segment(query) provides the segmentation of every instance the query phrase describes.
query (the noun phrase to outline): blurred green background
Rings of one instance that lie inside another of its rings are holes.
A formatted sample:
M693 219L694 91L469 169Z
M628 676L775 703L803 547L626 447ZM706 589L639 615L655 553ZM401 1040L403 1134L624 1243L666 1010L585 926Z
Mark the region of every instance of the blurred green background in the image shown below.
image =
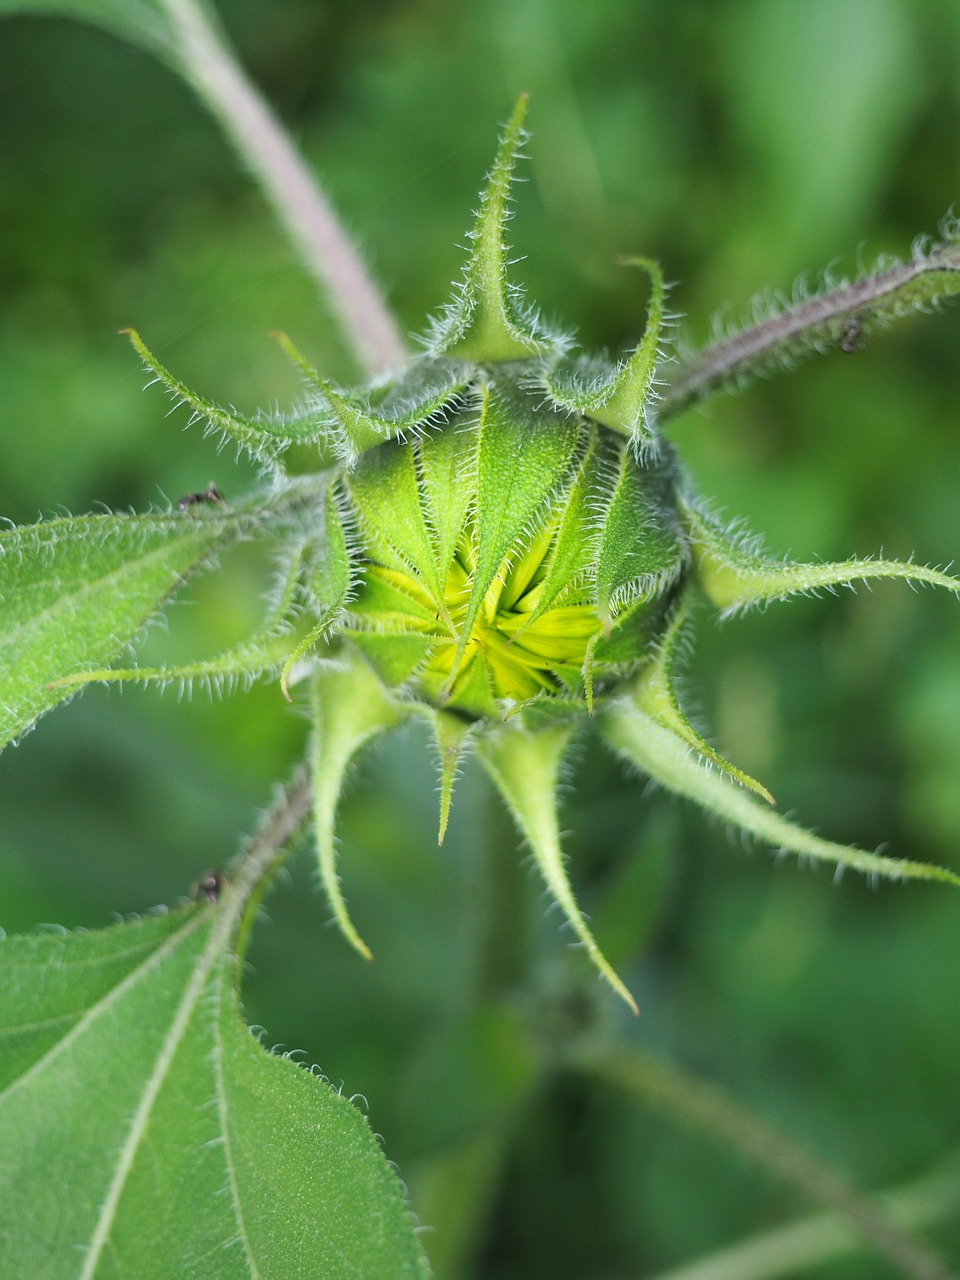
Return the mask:
M696 812L646 789L585 742L564 815L574 883L644 1011L635 1025L596 989L480 776L467 767L444 849L437 849L434 770L425 739L408 732L365 763L344 805L341 866L352 913L379 960L366 967L331 928L306 849L295 860L254 941L244 999L269 1043L301 1048L337 1084L368 1099L371 1121L405 1176L443 1276L624 1280L655 1275L808 1210L798 1195L638 1102L535 1065L563 1019L617 1033L699 1071L870 1188L894 1187L938 1166L960 1147L957 895L944 887L873 887L747 849ZM520 89L532 91L532 142L510 234L529 293L594 347L620 348L637 337L644 313L640 284L615 258L639 251L663 263L685 334L702 341L718 307L736 319L764 286L785 292L827 264L839 275L936 229L960 182L960 9L955 0L596 0L321 4L311 0L221 0L222 18L244 61L302 145L411 333L447 296L498 128ZM263 203L186 87L147 55L69 21L15 19L0 25L0 514L22 522L62 509L145 508L216 481L230 498L253 474L193 429L146 380L118 328L132 324L186 383L247 410L291 402L299 385L268 334L283 328L325 372L348 381L356 372ZM769 785L785 810L830 837L960 868L960 617L955 600L886 583L870 591L797 602L718 627L704 608L686 694L722 750ZM45 922L88 927L183 896L205 867L224 864L301 751L308 726L269 683L221 701L134 689L93 689L43 722L0 762L0 923L11 932ZM772 551L813 558L883 553L945 565L960 552L960 311L909 321L852 357L839 353L677 420L670 430L700 489L763 535ZM246 555L193 586L145 651L216 650L256 619L264 567ZM896 1274L867 1254L800 1273L822 1280L870 1280ZM960 1211L929 1235L960 1266Z

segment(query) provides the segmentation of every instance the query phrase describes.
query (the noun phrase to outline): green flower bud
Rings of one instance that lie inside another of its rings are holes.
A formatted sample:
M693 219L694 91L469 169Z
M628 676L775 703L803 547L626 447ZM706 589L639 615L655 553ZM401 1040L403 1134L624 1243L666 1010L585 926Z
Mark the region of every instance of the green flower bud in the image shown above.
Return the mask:
M567 749L576 731L593 726L610 749L659 783L777 848L878 875L960 881L955 873L831 843L782 818L765 788L719 754L687 721L675 693L675 675L692 597L698 591L727 614L799 593L880 577L899 577L960 591L960 581L918 565L876 559L797 565L766 558L718 522L694 493L649 412L664 313L664 284L656 263L635 259L651 280L646 329L635 353L620 363L569 355L570 339L547 328L507 281L503 232L512 170L521 140L524 100L509 123L480 205L465 275L452 303L433 325L425 353L376 386L349 391L332 386L281 339L314 388L317 397L298 417L243 419L187 390L131 335L150 370L199 416L255 454L294 495L302 517L283 589L261 635L206 664L175 670L93 672L79 678L234 678L270 667L298 588L306 599L311 623L282 666L281 687L310 654L315 828L322 880L343 933L363 956L371 956L347 912L336 865L334 819L343 778L353 757L372 737L413 716L426 718L434 731L441 776L440 838L445 829L462 752L473 748L517 822L556 901L598 970L633 1008L632 996L602 954L575 899L560 848L555 792ZM735 342L705 365L708 382L732 378L745 356ZM292 447L306 467L315 477L292 478Z
M356 551L363 557L363 578L348 609L344 636L362 652L389 685L405 684L434 704L475 717L498 717L534 699L586 700L588 691L606 689L647 661L689 556L678 512L676 466L667 446L636 452L628 439L581 415L546 404L536 363L513 362L468 373L461 404L442 424L408 440L388 442L364 454L342 484Z

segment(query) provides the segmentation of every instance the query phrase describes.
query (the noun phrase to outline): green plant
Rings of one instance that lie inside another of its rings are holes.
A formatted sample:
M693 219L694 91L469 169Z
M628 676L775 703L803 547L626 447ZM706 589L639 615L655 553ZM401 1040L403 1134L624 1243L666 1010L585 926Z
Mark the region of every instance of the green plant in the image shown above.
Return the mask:
M774 846L882 876L959 880L954 872L832 844L778 817L764 788L714 751L685 719L674 691L674 672L694 589L728 612L835 585L889 575L960 590L957 581L934 569L880 560L802 566L772 561L718 523L693 493L658 426L681 407L825 348L853 349L871 329L957 291L960 255L951 226L941 246L785 309L681 362L659 397L653 395L664 317L664 286L656 264L637 260L652 281L646 332L634 355L619 364L570 356L571 339L544 325L507 283L503 233L511 171L522 136L523 100L507 129L481 205L463 285L433 328L425 355L409 359L375 294L269 116L253 97L198 7L171 0L155 7L59 6L110 21L162 50L211 102L330 290L374 383L348 392L322 377L282 338L313 390L302 413L245 418L191 392L131 334L147 368L212 429L253 454L266 478L252 496L227 507L216 488L184 497L173 512L141 517L98 516L47 522L3 535L3 741L10 742L46 710L89 681L225 681L276 673L283 691L308 682L314 733L307 778L293 780L227 879L206 875L193 905L163 918L121 926L103 935L10 940L9 1081L4 1097L10 1205L37 1201L52 1148L65 1131L84 1160L82 1194L44 1235L49 1255L40 1257L35 1219L8 1233L9 1267L55 1276L80 1239L87 1246L79 1274L149 1274L135 1257L144 1239L158 1241L154 1274L204 1274L211 1241L229 1239L251 1273L336 1275L352 1267L366 1275L416 1274L424 1265L398 1190L360 1118L325 1086L260 1053L238 1026L235 978L257 907L292 835L312 808L323 882L341 930L361 954L370 955L346 909L335 862L334 817L347 765L372 736L414 716L430 722L441 766L441 838L462 753L472 747L505 798L550 890L599 971L630 1004L633 998L599 949L574 896L561 856L554 794L571 737L595 724L610 746L651 777ZM265 543L281 571L263 629L215 658L162 667L107 668L178 585L232 543ZM942 1274L936 1262L812 1158L799 1158L692 1085L660 1092L704 1127L742 1144L809 1191L846 1210L878 1247L912 1275ZM560 1003L539 1034L579 1068L616 1077L616 1060L581 1041ZM169 1240L166 1225L190 1215L177 1189L218 1207ZM89 1126L82 1102L95 1085L111 1103ZM223 1161L195 1171L196 1150L225 1153ZM184 1102L210 1101L204 1128ZM68 1062L75 1087L63 1088L59 1064ZM143 1033L143 1047L129 1048L131 1026Z

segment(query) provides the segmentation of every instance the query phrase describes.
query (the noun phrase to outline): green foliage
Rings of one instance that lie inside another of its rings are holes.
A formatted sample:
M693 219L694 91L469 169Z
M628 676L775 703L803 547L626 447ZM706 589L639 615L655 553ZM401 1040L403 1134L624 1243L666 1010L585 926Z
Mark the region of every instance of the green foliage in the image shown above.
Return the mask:
M170 17L171 6L163 0L0 0L0 15L28 13L76 18L104 27L162 56L169 57L175 53L177 46L176 33Z
M249 999L338 1079L365 1090L433 1237L426 1244L440 1276L646 1274L792 1209L721 1160L713 1165L602 1093L612 1074L600 1053L586 1086L565 1071L570 1045L601 1044L610 1013L578 956L568 965L513 865L511 844L468 759L474 749L506 801L568 923L611 985L640 994L641 1031L834 1148L868 1184L895 1180L935 1155L956 1058L939 946L956 910L944 894L868 896L703 855L703 827L625 789L588 748L562 861L556 795L591 727L645 774L778 849L875 874L957 879L928 861L955 857L954 644L935 636L937 603L865 594L829 617L804 604L707 635L695 666L724 755L693 726L677 673L699 591L726 613L887 575L957 590L956 580L908 560L912 539L945 562L955 539L949 331L870 356L868 339L890 321L952 295L957 283L954 238L905 262L756 311L753 323L671 363L663 334L665 288L652 262L647 329L632 357L584 356L525 303L509 276L503 223L525 102L510 122L481 205L462 290L433 333L434 350L359 388L325 321L292 306L289 272L261 312L269 287L243 271L282 272L232 176L198 160L210 203L178 218L136 203L164 171L163 142L110 177L90 176L96 219L130 201L151 245L145 266L113 266L82 222L84 167L71 158L68 198L52 202L72 268L111 281L107 329L135 320L167 360L165 334L201 322L169 364L213 393L200 397L140 344L146 366L194 415L268 471L276 488L241 533L160 559L149 597L126 589L88 609L56 591L90 551L81 533L42 574L38 550L0 558L3 622L33 573L46 599L0 650L0 700L15 736L41 711L92 680L227 684L276 671L303 715L285 718L275 685L258 693L250 711L86 700L63 716L62 742L49 728L4 762L9 795L0 842L0 890L15 918L70 918L3 869L28 848L38 868L66 844L86 903L176 896L295 754L310 718L320 874L336 921L362 954L336 867L336 816L351 909L381 963L368 969L319 933L305 893L278 898L278 929L257 931ZM605 261L635 239L689 284L679 304L695 314L856 242L866 226L897 245L931 215L917 180L882 193L882 175L902 169L896 138L908 138L918 172L943 173L908 86L918 55L895 1L806 14L752 0L721 23L698 5L682 13L517 4L387 17L278 8L266 40L251 11L224 1L227 24L316 154L412 323L448 279L445 258L481 163L474 143L520 82L537 90L536 180L517 211L535 293L615 349L636 344L635 306ZM43 501L138 503L208 485L206 456L187 438L176 462L129 395L99 370L123 367L65 345L57 377L97 408L78 431L68 413L48 412L17 453L17 375L0 385L12 426L0 497L18 514ZM283 1132L247 1113L245 1174L301 1196L286 1159L297 1124L329 1092L290 1064L263 1055L238 1020L232 980L253 916L211 969L204 1014L235 1070L264 1072L263 1112L287 1116ZM898 560L781 563L708 514L657 429L690 405L817 353L828 358L790 393L760 386L733 411L716 402L711 424L678 417L670 436L697 482L810 559L888 540L891 511L912 533ZM422 666L436 638L449 642L466 602L479 620L499 619L505 667L539 660L539 700L520 710L478 683L456 710L450 681ZM91 18L163 54L224 117L171 15L204 16L191 0L149 5L3 5ZM340 796L347 769L379 730L427 720L440 764L442 860L431 860L419 737L408 729L384 746L374 803ZM98 836L87 800L110 732L125 764L144 758L135 834ZM247 413L224 406L289 394L261 339L276 324L308 330L328 379L282 340L308 384L293 410ZM257 1262L262 1274L312 1274L289 1249L323 1214L292 1219L257 1188L245 1218L276 1241ZM225 576L199 575L168 646L148 634L139 666L109 667L188 574L237 541ZM829 1262L850 1240L831 1232L825 1253L785 1234L760 1259L704 1264L784 1272L807 1263L832 1279L887 1274ZM895 842L888 858L812 835L768 808L769 794L727 752L845 839ZM658 1110L673 1088L679 1118L697 1113L698 1088L664 1063L628 1087ZM940 1262L887 1239L879 1210L866 1238L907 1274L944 1275ZM307 1157L325 1206L338 1197L343 1131ZM346 1249L372 1275L421 1264L405 1221L394 1254L367 1259L357 1232ZM948 1191L905 1197L904 1230L948 1218L953 1202ZM264 621L242 564L255 545L278 570ZM240 512L207 507L148 519L195 535ZM549 417L555 480L523 465L525 447ZM45 440L62 438L77 460L105 458L102 477L40 459ZM462 552L475 509L484 519L484 572ZM587 602L595 617L564 662L557 647ZM474 433L484 405L489 438L482 498ZM178 1165L177 1188L205 1187L203 1159ZM315 57L329 58L322 104L305 105L302 85L320 81ZM821 93L816 66L841 68L844 94ZM380 1161L382 1201L400 1222L399 1192ZM53 623L61 602L82 624L69 642ZM9 330L33 342L30 313L13 307ZM74 302L92 350L102 318ZM18 779L35 779L44 799L28 810ZM450 571L465 561L469 592L450 592ZM911 424L905 453L891 424L898 408ZM801 1189L838 1204L828 1176ZM45 223L24 183L24 225ZM214 1220L194 1199L193 1240ZM138 1037L166 1034L151 1006ZM115 858L109 889L95 882L103 857ZM108 101L136 111L139 86ZM897 368L912 369L909 393L895 391ZM325 22L322 41L290 36ZM423 165L445 153L443 182ZM212 903L188 919L224 918ZM752 1132L742 1116L723 1140Z
M238 513L220 513L196 519L191 514L147 516L97 516L61 519L0 533L0 594L4 607L4 625L0 645L0 745L5 745L31 725L40 714L67 698L72 689L56 682L111 660L132 640L175 588L212 552L249 530L253 520Z
M228 945L238 914L227 888L224 903L190 907L98 932L9 938L0 943L0 1133L4 1154L0 1183L3 1207L0 1264L3 1274L55 1280L125 1275L143 1277L328 1277L352 1271L372 1275L421 1276L426 1270L396 1181L372 1132L354 1106L297 1064L266 1052L242 1023L234 988L235 963Z

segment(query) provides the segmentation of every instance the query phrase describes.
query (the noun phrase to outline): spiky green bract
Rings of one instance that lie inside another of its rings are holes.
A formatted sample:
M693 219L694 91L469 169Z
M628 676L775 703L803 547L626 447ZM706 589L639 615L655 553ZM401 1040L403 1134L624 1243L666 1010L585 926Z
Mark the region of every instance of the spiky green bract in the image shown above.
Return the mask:
M423 716L429 721L433 734L439 771L439 813L438 844L443 845L452 805L453 791L463 757L481 730L480 722L469 720L455 713L432 708L420 703L410 703L408 709Z
M442 421L447 410L468 383L468 367L455 360L426 357L411 361L400 373L359 391L344 391L321 375L304 357L285 334L277 333L276 337L282 348L304 375L308 383L320 396L325 409L322 428L342 461L352 465L360 454L387 440L422 432Z
M857 559L833 563L801 563L779 562L763 556L757 549L754 540L726 529L689 496L684 503L685 520L689 527L697 578L709 601L729 614L799 594L815 594L819 591L882 578L895 578L942 587L960 595L960 580L938 570L908 562L889 561L882 559Z
M645 421L645 411L650 395L659 356L664 314L665 285L659 265L649 259L633 258L626 262L641 268L650 275L651 293L646 330L636 352L612 370L604 361L561 357L545 373L545 383L551 398L558 406L589 417L619 433L629 436L637 448L653 438Z
M124 330L146 367L176 401L192 410L190 421L204 422L207 432L231 441L254 458L279 469L286 448L295 443L323 444L329 435L329 413L313 408L300 415L248 418L234 410L205 399L189 388L160 362L134 329ZM332 461L335 456L331 453L327 456L321 451L316 459L319 465Z
M561 909L601 975L636 1014L637 1006L629 991L603 955L576 901L566 870L560 844L556 795L562 761L571 741L573 725L561 722L543 724L529 728L518 719L498 730L486 732L478 747L478 755L501 794L531 850L550 893Z
M828 279L822 291L793 302L773 301L765 319L707 345L675 365L658 406L661 421L719 392L740 390L755 378L793 368L807 358L833 349L853 353L871 333L885 328L901 317L914 312L931 310L960 292L960 221L951 216L944 220L941 244L932 245L921 238L907 262L883 262L876 272L835 284Z
M789 821L768 806L757 802L741 787L720 772L712 771L681 736L646 713L635 698L625 697L609 700L597 717L604 739L619 755L671 791L695 802L711 813L734 824L739 829L778 849L868 874L896 880L934 880L960 886L960 874L933 865L892 858L825 840Z
M305 375L314 393L314 400L296 413L249 417L197 395L161 363L134 330L124 330L146 367L176 400L191 410L191 422L202 421L208 432L220 435L274 470L283 472L289 446L310 446L314 471L339 461L351 462L361 453L387 440L425 429L466 384L463 368L457 361L425 358L413 362L404 375L359 391L343 390L314 370L284 334L276 335L282 347Z
M606 634L610 633L614 617L627 606L661 597L680 575L687 558L685 540L675 511L677 474L666 449L653 451L643 466L631 448L620 446L608 459L613 483L602 500L602 517L595 569L596 606Z
M638 706L661 726L680 738L706 761L753 791L771 804L775 803L769 791L753 778L728 761L704 740L689 722L679 706L674 685L685 625L689 614L690 592L686 591L676 602L665 625L662 637L650 662L637 679L634 694Z
M524 359L551 351L561 340L558 335L546 332L535 314L523 304L516 289L507 282L507 252L503 230L509 214L509 192L515 164L525 137L523 126L529 97L522 94L502 135L496 159L483 192L475 225L470 235L472 248L463 280L453 301L433 324L428 345L432 352L484 363Z
M342 892L336 866L334 831L336 810L349 764L366 742L401 719L405 712L387 692L382 683L362 659L347 652L340 658L323 663L312 678L312 716L314 727L310 756L313 792L313 816L321 879L338 925L346 938L365 959L372 959L372 954L352 923Z
M336 495L331 485L326 491L322 518L323 534L318 531L308 545L306 585L314 622L307 633L287 656L280 675L280 686L284 697L290 700L288 685L291 673L298 660L333 633L341 623L344 607L353 587L353 569L342 522L336 507Z

